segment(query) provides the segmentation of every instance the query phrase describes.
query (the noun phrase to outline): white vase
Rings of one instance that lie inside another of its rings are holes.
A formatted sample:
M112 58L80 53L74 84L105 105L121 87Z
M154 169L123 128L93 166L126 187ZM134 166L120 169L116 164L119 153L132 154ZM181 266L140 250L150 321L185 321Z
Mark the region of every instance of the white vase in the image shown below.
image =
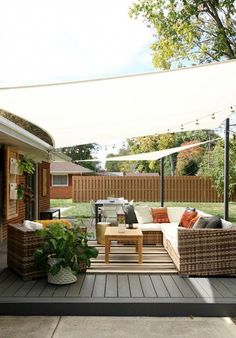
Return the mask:
M54 275L50 273L48 273L48 278L47 278L49 283L54 284L61 285L75 283L77 280L77 278L72 271L70 267L64 267L66 268L61 267L58 273ZM54 265L57 259L55 258L49 257L48 260L49 265Z

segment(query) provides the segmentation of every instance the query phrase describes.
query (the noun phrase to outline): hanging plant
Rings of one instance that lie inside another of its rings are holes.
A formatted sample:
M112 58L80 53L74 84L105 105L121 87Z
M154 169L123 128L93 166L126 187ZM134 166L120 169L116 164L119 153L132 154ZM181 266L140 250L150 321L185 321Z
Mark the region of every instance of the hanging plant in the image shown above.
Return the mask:
M24 185L20 184L18 184L17 189L17 199L19 200L23 200L24 198L25 193L25 189Z
M18 161L18 170L20 175L27 174L33 174L35 171L35 166L34 162L30 159L23 157L22 159Z

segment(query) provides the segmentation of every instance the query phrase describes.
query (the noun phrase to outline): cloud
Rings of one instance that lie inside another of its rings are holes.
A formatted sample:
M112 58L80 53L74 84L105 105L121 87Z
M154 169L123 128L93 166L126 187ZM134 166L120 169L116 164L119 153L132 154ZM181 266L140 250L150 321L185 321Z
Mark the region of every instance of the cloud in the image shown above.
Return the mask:
M153 69L151 61L151 53L148 47L153 38L151 30L146 27L143 22L128 18L128 12L131 0L43 0L39 1L25 0L9 0L1 4L0 39L1 46L0 65L1 80L0 84L6 84L10 85L28 83L60 81L90 78L134 72L140 72Z

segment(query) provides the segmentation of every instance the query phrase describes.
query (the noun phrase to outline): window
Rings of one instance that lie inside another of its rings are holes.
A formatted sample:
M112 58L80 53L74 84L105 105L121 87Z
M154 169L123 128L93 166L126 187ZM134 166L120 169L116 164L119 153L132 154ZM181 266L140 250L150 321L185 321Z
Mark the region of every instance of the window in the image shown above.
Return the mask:
M53 175L52 178L53 178L52 183L53 186L68 186L68 175Z

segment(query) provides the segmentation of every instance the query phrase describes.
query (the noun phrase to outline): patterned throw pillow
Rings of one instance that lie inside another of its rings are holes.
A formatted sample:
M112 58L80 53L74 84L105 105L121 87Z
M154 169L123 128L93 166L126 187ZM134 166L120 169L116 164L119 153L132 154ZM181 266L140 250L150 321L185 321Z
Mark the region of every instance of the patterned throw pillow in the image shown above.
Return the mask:
M167 209L166 207L161 207L163 208L153 208L151 209L152 213L153 221L155 223L170 223L170 221L168 216Z
M69 221L61 219L55 219L53 220L37 220L36 222L40 223L42 224L44 228L46 228L52 224L57 223L59 223L65 226L69 229L71 229L73 227L71 223Z
M194 224L196 222L196 218L198 213L197 211L189 210L191 209L186 209L183 214L181 218L180 223L179 225L186 228L191 228Z

